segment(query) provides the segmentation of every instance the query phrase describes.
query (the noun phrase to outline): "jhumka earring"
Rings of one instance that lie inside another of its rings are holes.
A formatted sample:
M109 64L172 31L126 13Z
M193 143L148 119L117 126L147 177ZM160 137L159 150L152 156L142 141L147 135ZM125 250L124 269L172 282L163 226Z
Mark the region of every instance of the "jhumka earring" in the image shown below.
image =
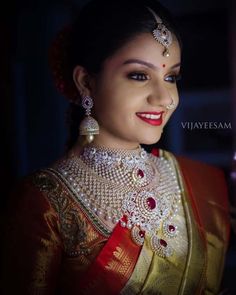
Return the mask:
M170 53L168 47L172 44L172 40L173 41L171 32L167 28L163 23L162 19L150 8L148 6L147 8L151 13L154 17L157 23L157 27L153 30L153 35L155 40L159 42L160 44L164 46L163 56L168 57L170 56Z
M175 103L173 99L172 100L171 104L170 104L166 106L165 106L167 110L171 110L175 108Z
M84 118L81 123L79 127L80 135L82 135L86 136L86 139L88 143L91 143L93 140L95 135L99 134L99 126L97 121L91 116L90 117L92 106L93 108L93 101L91 97L90 96L86 96L82 98L82 106L85 110L86 114L87 117Z

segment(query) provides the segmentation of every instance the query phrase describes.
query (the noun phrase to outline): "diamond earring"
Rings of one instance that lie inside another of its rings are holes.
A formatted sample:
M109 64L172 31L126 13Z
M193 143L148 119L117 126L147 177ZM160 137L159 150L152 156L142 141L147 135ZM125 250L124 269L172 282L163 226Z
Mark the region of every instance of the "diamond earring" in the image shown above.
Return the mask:
M91 110L93 106L93 101L91 97L90 96L86 96L82 98L82 106L85 110L86 116L82 121L79 127L79 131L80 135L82 135L86 136L86 139L88 143L91 143L94 139L94 135L100 134L99 133L99 127L98 123L91 115Z

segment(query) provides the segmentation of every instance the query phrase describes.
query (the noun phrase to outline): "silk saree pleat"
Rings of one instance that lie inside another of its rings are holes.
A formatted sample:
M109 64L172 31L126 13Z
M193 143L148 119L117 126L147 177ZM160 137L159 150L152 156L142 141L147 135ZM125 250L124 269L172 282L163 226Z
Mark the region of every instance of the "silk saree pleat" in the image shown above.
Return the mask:
M127 281L131 275L138 258L141 248L132 241L130 237L130 231L126 228L121 227L118 223L112 234L98 256L89 268L87 272L80 279L81 294L112 295L117 295L124 286Z
M191 191L192 200L199 214L198 220L200 220L206 237L207 255L206 284L204 294L217 294L219 291L224 265L224 260L229 240L230 223L228 198L227 185L225 181L224 172L220 169L203 163L197 162L181 157L177 157L178 162L184 175L185 180Z
M179 291L179 294L203 294L206 283L207 252L206 240L205 233L202 221L200 217L193 193L194 189L189 182L187 182L180 168L179 164L174 157L174 156L167 152L166 152L173 161L175 165L178 176L179 183L183 190L183 195L186 218L188 230L189 238L189 242L188 257L185 270Z

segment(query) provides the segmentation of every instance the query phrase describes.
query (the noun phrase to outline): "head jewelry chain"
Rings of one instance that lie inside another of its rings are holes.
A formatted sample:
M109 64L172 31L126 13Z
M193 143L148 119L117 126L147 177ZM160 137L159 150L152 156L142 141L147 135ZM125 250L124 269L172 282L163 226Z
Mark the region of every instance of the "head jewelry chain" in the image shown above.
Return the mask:
M168 57L170 56L169 47L172 44L173 40L171 32L167 28L163 23L162 19L150 8L148 6L147 8L151 13L154 17L157 23L157 27L153 30L153 36L155 40L156 40L165 48L162 54L164 55L162 56Z

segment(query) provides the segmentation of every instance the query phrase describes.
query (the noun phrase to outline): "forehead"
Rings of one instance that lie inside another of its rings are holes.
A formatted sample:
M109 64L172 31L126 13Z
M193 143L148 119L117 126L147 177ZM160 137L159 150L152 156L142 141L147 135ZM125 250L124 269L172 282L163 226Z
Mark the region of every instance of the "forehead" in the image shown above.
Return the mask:
M174 36L173 43L169 46L170 56L165 58L162 54L165 48L157 41L153 37L151 33L142 33L129 41L123 46L115 52L115 54L110 57L105 61L104 66L107 67L113 67L118 66L126 60L129 59L141 59L146 61L157 65L165 63L167 66L175 64L180 62L181 56L180 47L178 41Z

